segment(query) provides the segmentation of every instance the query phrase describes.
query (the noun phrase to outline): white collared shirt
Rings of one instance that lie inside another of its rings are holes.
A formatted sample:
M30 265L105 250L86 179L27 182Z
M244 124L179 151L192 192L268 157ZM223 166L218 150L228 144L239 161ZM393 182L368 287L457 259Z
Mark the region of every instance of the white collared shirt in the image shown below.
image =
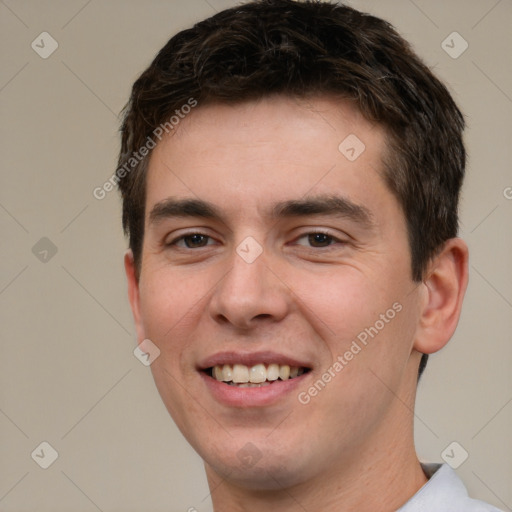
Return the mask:
M464 485L453 469L447 464L422 464L422 468L429 479L427 483L406 503L396 512L503 512L491 505L475 499L470 498Z

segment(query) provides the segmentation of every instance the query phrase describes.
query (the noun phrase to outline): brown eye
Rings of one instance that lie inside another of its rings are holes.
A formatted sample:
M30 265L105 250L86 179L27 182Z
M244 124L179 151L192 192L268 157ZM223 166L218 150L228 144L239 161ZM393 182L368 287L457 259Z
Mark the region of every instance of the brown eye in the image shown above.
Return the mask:
M308 235L308 240L309 244L313 247L326 247L330 245L333 241L333 237L328 235L324 233L312 233Z
M209 237L205 235L199 234L193 234L191 235L187 235L181 238L187 248L194 248L203 247L208 244Z

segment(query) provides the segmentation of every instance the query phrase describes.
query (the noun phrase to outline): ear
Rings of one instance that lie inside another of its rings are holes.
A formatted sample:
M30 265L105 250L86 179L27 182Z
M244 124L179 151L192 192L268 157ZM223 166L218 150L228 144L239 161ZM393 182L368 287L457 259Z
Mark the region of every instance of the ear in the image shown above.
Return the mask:
M458 323L462 306L463 298L468 284L468 249L466 243L461 238L454 238L447 241L442 250L431 262L423 283L425 294L420 315L420 321L415 340L414 347L417 351L427 354L433 353L443 348L452 336Z
M140 306L139 283L132 251L130 249L126 251L124 258L124 263L128 286L128 295L131 308L134 319L137 336L137 340L139 344L145 339L145 332L141 318Z

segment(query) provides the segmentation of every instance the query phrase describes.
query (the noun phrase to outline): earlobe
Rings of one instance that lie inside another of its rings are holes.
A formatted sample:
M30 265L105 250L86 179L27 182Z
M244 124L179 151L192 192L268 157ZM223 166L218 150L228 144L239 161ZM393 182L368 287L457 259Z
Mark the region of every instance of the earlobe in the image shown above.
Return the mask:
M139 281L137 277L137 273L132 251L130 249L125 252L124 261L125 271L127 279L128 289L128 296L133 316L136 329L138 343L145 339L145 335L141 317L140 306Z
M439 254L432 260L424 281L425 299L420 314L420 321L414 346L417 351L427 354L433 353L443 348L452 336L459 320L464 295L467 287L468 277L468 249L466 243L461 238L454 238L447 241Z

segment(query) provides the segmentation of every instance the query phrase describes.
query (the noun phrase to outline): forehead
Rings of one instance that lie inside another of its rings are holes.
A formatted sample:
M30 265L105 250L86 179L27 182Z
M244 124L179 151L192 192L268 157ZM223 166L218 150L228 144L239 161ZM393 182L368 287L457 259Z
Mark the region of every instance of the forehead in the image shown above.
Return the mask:
M381 176L383 155L386 149L384 132L382 128L365 120L358 110L347 101L331 98L316 98L300 99L277 96L247 103L199 105L157 144L150 158L147 180L147 204L148 208L170 196L199 198L240 213L251 207L260 210L265 203L275 203L308 195L324 195L338 192L359 202L372 190L374 195L388 193ZM366 197L366 201L374 202L375 198Z

